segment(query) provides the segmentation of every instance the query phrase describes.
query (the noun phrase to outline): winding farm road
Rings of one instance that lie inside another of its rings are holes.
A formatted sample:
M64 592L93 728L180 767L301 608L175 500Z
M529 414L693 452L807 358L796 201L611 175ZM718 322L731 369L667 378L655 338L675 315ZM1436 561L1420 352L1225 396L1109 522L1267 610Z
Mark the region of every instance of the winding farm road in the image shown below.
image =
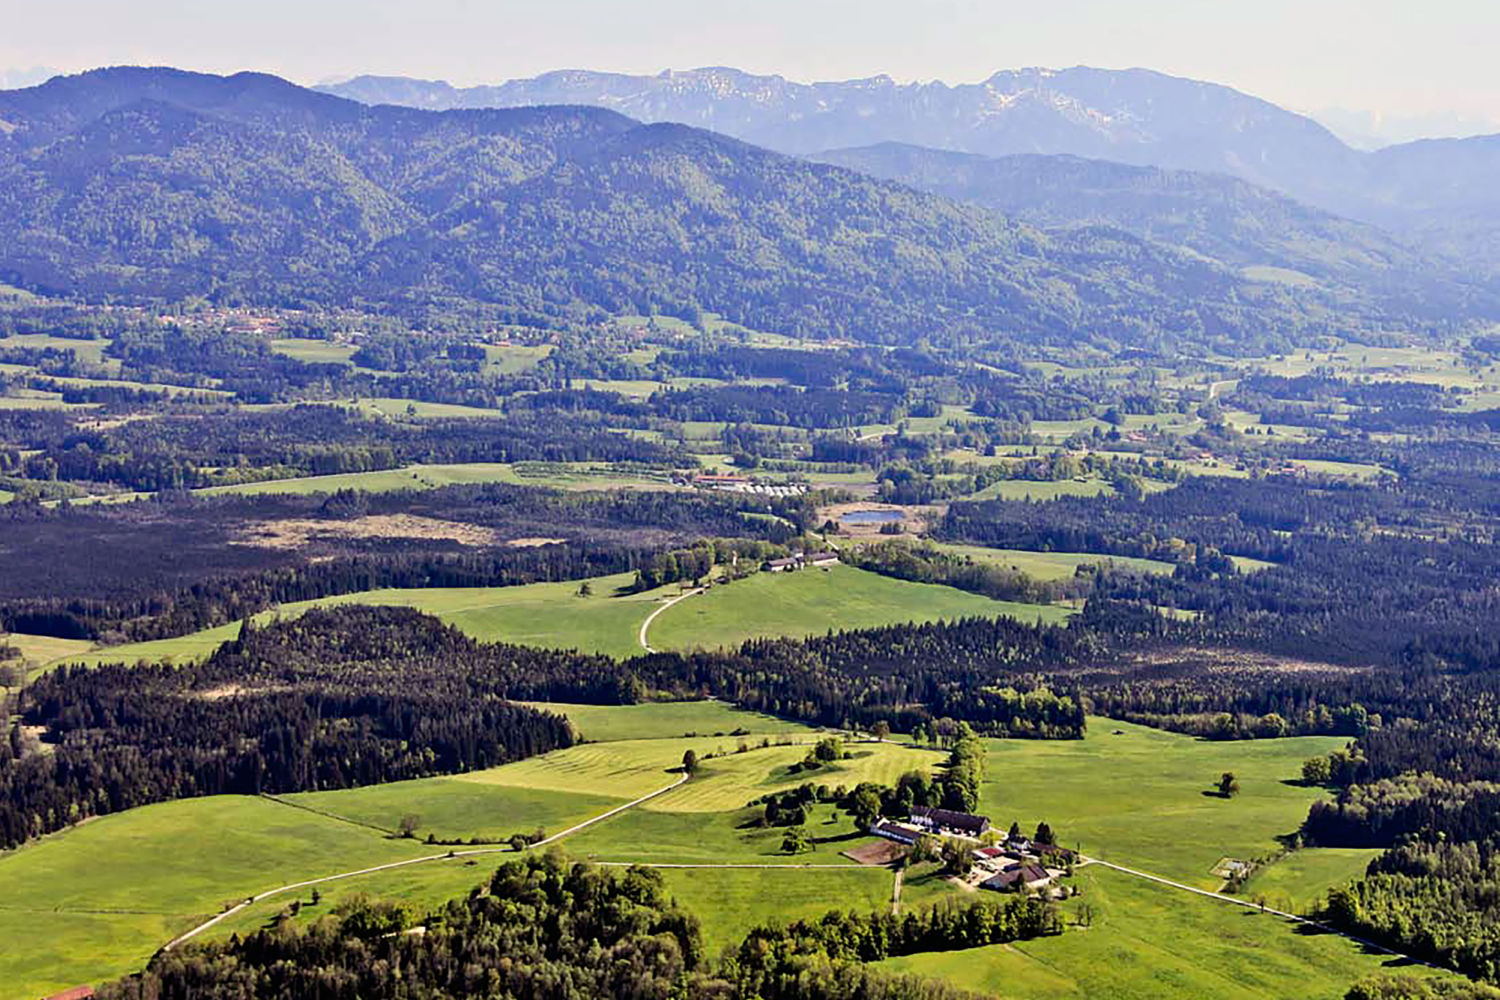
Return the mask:
M657 652L649 644L647 638L648 629L655 619L662 613L686 598L702 593L705 588L699 587L684 592L664 602L651 613L641 624L638 637L639 643L644 650L649 653Z
M273 896L324 883L430 862L498 853L515 853L513 849L507 846L446 852L398 861L279 886L254 895L172 939L160 950L168 951L190 940L250 906ZM687 781L690 776L685 773L671 784L579 823L531 845L532 849L543 847L673 790Z

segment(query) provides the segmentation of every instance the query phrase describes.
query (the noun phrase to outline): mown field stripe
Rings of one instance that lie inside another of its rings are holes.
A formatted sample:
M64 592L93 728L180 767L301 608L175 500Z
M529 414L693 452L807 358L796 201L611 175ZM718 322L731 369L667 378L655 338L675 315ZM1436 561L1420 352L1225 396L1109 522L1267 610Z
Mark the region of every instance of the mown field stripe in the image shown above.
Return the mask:
M497 853L516 853L513 849L507 846L454 851L402 860L284 885L247 897L243 901L174 938L162 947L161 951L168 951L188 941L253 904L283 893L325 883L429 862ZM532 845L532 849L545 846L633 807L677 788L689 779L689 774L683 774L672 784L584 821Z

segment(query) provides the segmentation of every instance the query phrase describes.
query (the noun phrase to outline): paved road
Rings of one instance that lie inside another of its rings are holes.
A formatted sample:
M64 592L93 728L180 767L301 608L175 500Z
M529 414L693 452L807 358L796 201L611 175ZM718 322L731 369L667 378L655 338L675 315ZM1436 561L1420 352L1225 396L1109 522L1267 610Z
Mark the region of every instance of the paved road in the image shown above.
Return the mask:
M640 628L638 637L639 643L644 650L649 653L656 652L649 644L647 640L647 633L650 626L656 617L679 602L696 594L702 593L705 588L700 587L689 590L663 603L650 614L643 622Z
M1336 934L1365 947L1417 965L1448 971L1443 967L1429 963L1360 937L1345 932L1327 924L1295 914L1260 905L1252 901L1221 893L1198 888L1152 874L1094 858L1084 857L1083 864L1094 864L1173 888L1279 917L1326 932Z
M169 941L161 950L170 950L188 941L255 903L277 895L320 884L429 862L497 853L514 853L513 849L507 846L451 851L403 860L284 885L254 895ZM561 839L677 788L689 779L689 775L684 774L671 784L655 791L577 824L534 844L532 848L544 847Z

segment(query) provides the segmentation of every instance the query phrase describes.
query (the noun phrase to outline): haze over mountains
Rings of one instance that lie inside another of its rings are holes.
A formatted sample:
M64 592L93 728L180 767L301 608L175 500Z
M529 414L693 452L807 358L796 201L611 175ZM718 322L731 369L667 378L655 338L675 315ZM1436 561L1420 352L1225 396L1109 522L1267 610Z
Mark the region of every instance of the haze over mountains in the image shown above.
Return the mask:
M1500 269L1500 185L1473 181L1500 176L1500 138L1430 140L1366 152L1352 148L1314 120L1229 88L1140 69L1117 71L1078 67L1058 71L1039 69L1004 71L976 84L899 84L886 77L809 85L720 67L644 76L566 70L492 86L457 89L442 82L364 76L324 90L368 103L392 103L438 109L569 103L608 107L643 121L677 121L694 124L798 156L889 141L994 157L1023 153L1066 154L1142 166L1229 174L1335 213L1391 228L1457 258L1483 253L1486 267Z
M379 306L430 316L458 310L506 321L577 324L620 313L719 314L752 328L902 344L932 338L1263 348L1323 332L1406 331L1500 315L1494 291L1373 231L1218 177L1161 174L1068 184L1053 197L1015 198L1016 179L944 166L923 176L845 154L864 173L784 155L706 130L673 124L645 125L612 110L576 106L438 111L360 104L257 73L220 77L167 69L120 68L91 72L0 95L0 280L48 294L169 301L195 296L272 305ZM1056 186L1063 176L1045 164L1026 184ZM1136 169L1074 163L1084 174ZM1175 192L1175 208L1141 191Z

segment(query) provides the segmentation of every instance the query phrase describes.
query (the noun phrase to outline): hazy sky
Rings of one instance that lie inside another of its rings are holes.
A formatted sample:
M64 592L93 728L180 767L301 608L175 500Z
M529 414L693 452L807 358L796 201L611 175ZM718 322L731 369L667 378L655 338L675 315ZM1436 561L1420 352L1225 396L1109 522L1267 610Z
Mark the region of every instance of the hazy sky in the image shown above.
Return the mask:
M570 66L644 73L722 64L806 80L889 74L900 80L974 81L1000 68L1086 64L1107 67L1141 66L1224 83L1300 110L1340 107L1403 115L1447 113L1500 122L1500 75L1494 67L1500 16L1498 0L928 0L541 0L9 0L0 0L0 70L42 66L68 70L123 63L167 64L212 71L258 68L308 83L366 72L442 78L458 84L489 82Z

